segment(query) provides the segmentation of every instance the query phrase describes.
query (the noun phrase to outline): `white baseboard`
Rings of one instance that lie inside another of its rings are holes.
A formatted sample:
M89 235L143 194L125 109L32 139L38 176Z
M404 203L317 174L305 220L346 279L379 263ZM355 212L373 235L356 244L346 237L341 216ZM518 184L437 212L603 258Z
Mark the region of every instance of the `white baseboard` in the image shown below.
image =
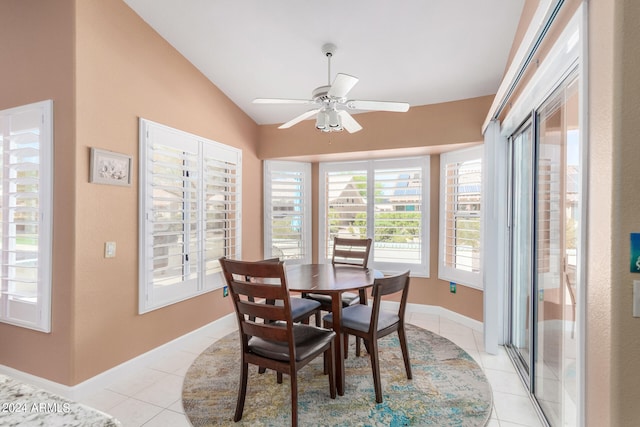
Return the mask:
M77 401L105 388L118 379L136 373L160 359L166 354L170 354L183 348L186 341L196 335L216 335L218 330L235 327L236 323L235 312L230 314L151 350L73 386L68 386L2 365L0 365L0 373L72 400Z
M132 375L149 366L166 355L182 349L189 338L198 335L216 335L219 330L232 328L236 326L235 312L230 314L151 350L73 386L68 386L5 366L0 364L0 373L75 401L80 400L107 387L120 378ZM407 312L422 313L441 316L477 331L483 332L483 323L441 307L418 304L407 304ZM400 303L386 301L382 304L391 307L396 306Z

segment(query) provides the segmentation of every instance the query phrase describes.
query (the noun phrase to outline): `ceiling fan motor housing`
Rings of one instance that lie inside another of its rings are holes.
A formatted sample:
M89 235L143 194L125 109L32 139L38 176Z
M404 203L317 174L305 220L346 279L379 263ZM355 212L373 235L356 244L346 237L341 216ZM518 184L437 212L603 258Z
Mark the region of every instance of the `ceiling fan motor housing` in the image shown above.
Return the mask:
M329 101L332 99L331 98L328 94L329 90L331 89L331 85L326 85L316 88L312 93L312 99L316 101L321 102Z

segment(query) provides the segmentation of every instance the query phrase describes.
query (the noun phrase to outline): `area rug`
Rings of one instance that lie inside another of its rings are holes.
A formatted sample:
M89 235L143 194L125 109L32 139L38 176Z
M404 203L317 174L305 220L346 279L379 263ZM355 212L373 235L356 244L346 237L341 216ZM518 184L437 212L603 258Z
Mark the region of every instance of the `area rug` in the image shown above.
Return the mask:
M328 379L323 373L321 356L299 371L298 384L299 391L298 422L302 426L483 426L489 421L492 405L492 391L483 371L468 353L447 339L424 329L411 325L406 325L413 376L413 380L407 380L397 334L392 334L379 341L383 403L376 403L371 369L368 356L364 350L361 357L355 357L355 339L351 337L348 358L345 362L346 382L344 395L332 400L329 395ZM224 425L251 426L291 426L290 383L286 374L282 384L277 384L275 372L269 371L259 375L257 367L250 365L246 401L242 420L237 423L233 422L239 379L240 361L238 332L234 332L217 341L199 355L187 372L183 386L183 405L185 413L194 427Z

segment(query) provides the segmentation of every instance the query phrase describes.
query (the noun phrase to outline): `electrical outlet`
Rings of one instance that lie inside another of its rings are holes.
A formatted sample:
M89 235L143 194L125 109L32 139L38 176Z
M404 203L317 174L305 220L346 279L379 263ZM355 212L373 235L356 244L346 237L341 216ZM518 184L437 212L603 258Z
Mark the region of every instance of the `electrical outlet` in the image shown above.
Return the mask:
M450 282L449 287L450 285L450 293L451 293L455 294L457 291L457 286L455 282Z

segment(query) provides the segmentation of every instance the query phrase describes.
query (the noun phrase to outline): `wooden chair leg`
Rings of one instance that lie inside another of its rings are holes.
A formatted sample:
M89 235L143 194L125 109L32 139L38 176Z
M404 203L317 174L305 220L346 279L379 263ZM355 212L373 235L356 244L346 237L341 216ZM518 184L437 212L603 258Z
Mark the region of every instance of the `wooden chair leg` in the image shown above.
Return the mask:
M319 308L315 313L314 315L315 319L315 325L318 327L322 326L321 325L321 311Z
M363 339L364 344L366 352L367 351L370 355L371 353L371 349L368 341Z
M398 330L399 340L401 349L403 356L407 378L412 380L412 374L408 349L405 331L403 324Z
M266 368L264 367L259 367L258 371L260 375L261 374L264 374L266 372Z
M246 394L247 387L248 371L248 363L243 361L241 369L239 390L238 391L238 396L234 420L236 422L241 420L243 412Z
M297 408L298 404L298 398L297 377L297 373L294 367L290 375L291 389L291 396L292 418L291 422L292 427L297 427L298 421L298 412Z
M343 333L343 341L344 355L344 359L346 359L348 358L349 340L349 336L347 333Z
M361 338L357 336L356 337L356 357L360 357L361 353Z
M327 358L325 356L324 361L324 375L327 375L329 372L329 368L328 364L329 362ZM323 322L323 327L326 329L331 329L331 324L327 322ZM333 360L333 355L332 358L331 360Z
M282 384L283 380L283 374L281 372L277 372L277 382L278 384Z
M335 375L334 352L334 347L333 342L329 349L325 351L324 357L326 362L325 365L328 370L330 393L331 400L336 398L336 386Z
M372 367L376 400L377 403L382 403L383 401L381 386L380 372L378 354L377 340L373 340L369 345L371 350L370 353L370 359Z

